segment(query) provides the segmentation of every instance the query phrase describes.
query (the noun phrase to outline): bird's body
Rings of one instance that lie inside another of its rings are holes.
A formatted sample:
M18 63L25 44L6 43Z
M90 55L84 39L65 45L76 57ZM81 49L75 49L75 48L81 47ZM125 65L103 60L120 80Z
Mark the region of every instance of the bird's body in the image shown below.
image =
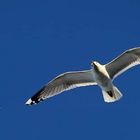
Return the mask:
M60 75L55 78L51 81L45 86L40 90L25 103L28 105L30 105L38 103L43 100L58 94L64 91L78 87L93 85L97 85L102 89L103 97L106 103L107 102L113 102L119 100L122 96L121 92L113 85L112 81L119 75L123 72L132 67L136 65L140 64L140 48L134 48L126 51L118 57L112 61L105 65L102 65L94 60L91 64L91 70L72 72L68 72Z
M94 63L90 65L93 65L92 71L95 83L96 82L102 89L106 89L105 88L109 90L112 86L112 83L110 78L106 70L104 65L102 65L97 62L92 62Z
M93 68L92 67L92 71L94 79L94 80L97 84L102 90L103 95L105 102L113 102L119 100L122 96L122 95L117 88L113 85L112 80L109 75L105 67L105 65L102 65L95 61L93 62L91 63L93 64L91 64Z

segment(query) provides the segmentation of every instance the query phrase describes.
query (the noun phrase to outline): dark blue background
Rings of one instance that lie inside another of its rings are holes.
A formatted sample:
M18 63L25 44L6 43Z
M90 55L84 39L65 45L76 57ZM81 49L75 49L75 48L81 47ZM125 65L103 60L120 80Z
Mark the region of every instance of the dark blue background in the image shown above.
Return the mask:
M115 103L109 104L104 103L101 91L97 86L86 87L72 90L51 98L46 101L35 106L29 107L25 106L26 100L30 97L47 82L59 74L68 71L90 69L90 64L93 59L103 64L108 62L127 49L134 47L138 47L140 43L140 2L137 0L119 0L115 1L111 0L50 0L42 1L30 0L26 1L2 0L0 2L0 88L0 140L44 140L42 139L50 140L86 140L101 140L105 139L110 140L125 140L140 139L140 95L139 91L140 75L140 68L138 67L128 71L113 82L123 94L123 98L119 101Z

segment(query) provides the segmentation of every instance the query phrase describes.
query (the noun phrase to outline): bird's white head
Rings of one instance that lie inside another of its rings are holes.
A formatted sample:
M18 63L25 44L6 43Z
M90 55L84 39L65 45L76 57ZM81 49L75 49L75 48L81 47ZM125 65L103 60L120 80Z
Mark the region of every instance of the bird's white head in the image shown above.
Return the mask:
M96 61L92 61L91 64L92 70L93 68L96 72L97 71L101 64Z

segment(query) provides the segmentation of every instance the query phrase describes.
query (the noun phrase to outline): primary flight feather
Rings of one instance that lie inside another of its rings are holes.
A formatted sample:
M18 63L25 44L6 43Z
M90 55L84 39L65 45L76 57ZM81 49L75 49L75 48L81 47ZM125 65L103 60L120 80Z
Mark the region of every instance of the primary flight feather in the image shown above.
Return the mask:
M107 64L103 65L95 61L94 60L91 64L91 68L90 70L71 72L67 72L60 75L55 78L42 88L33 96L25 103L28 105L36 104L48 98L63 92L64 91L79 87L86 86L94 85L98 85L102 90L104 101L110 103L108 102L113 102L119 100L122 96L121 92L114 86L112 82L113 80L114 79L123 72L132 67L136 65L140 64L140 47L138 48L129 49L122 54Z

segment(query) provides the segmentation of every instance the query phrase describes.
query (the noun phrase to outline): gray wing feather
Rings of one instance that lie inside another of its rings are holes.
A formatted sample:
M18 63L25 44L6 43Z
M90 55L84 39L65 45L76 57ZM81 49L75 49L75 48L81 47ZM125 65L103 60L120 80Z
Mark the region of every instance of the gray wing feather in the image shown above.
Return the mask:
M54 79L51 81L39 91L30 99L25 103L29 105L37 103L47 98L51 97L60 93L64 91L72 89L78 87L86 86L91 85L95 85L96 83L94 81L92 73L92 70L85 70L87 71L70 72L65 73L58 76Z
M107 64L105 65L106 69L110 76L110 78L114 79L115 78L122 73L132 67L136 65L140 64L140 47L136 48L130 49L126 51L122 54Z

